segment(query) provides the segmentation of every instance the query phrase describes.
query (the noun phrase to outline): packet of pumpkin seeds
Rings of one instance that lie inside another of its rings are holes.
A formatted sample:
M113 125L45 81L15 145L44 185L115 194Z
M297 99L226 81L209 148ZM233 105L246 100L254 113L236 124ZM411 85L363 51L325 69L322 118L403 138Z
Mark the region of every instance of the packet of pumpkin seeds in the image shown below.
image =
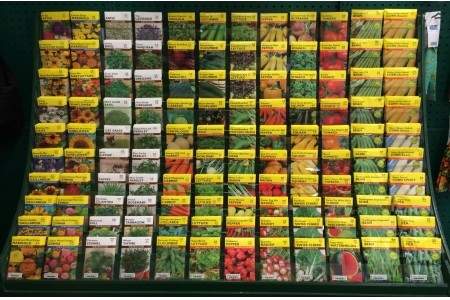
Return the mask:
M358 215L381 215L386 216L391 214L391 209L392 197L385 195L356 195L357 209Z
M155 196L159 194L158 190L159 174L135 173L130 173L128 180L129 185L128 187L129 195L136 196L151 196L155 195Z
M45 40L67 40L71 39L71 30L70 15L68 11L53 11L51 12L42 12L40 13L42 24L42 38Z
M154 70L134 70L135 90L135 94L136 98L143 98L162 99L162 72L159 68Z
M69 87L68 68L39 68L38 73L40 84L40 96L69 96Z
M189 279L202 280L220 280L220 275L221 239L219 235L218 237L194 237L190 238L189 272Z
M64 237L72 237L74 236L82 238L84 236L85 222L85 216L53 216L52 221L51 236Z
M157 196L135 196L127 195L126 216L152 216L156 219L156 208Z
M132 71L124 69L104 69L104 81L105 97L120 98L131 98L133 94L132 87Z
M122 223L120 214L115 216L89 216L89 229L88 236L93 237L117 237L120 235L122 227Z
M157 69L162 69L162 40L136 40L135 45L136 70L140 70Z
M91 39L96 40L100 39L101 32L100 15L100 11L71 11L70 16L72 31L72 38L76 40L87 40Z
M223 41L218 41L220 40L215 41L209 40L210 41L203 40L199 42L199 66L200 70L225 70L226 44L225 37Z
M34 125L35 135L35 148L47 148L62 147L66 147L67 140L66 135L66 127L65 123L38 123Z
M78 149L96 149L96 123L67 123L68 140L68 144L69 148Z
M41 216L23 215L18 217L17 226L17 230L16 235L23 236L48 236L50 232L50 228L52 216Z
M101 68L101 58L99 40L70 40L71 68L78 69L83 68L90 69Z
M289 237L289 218L287 217L260 217L260 237Z
M168 237L173 236L186 236L188 231L188 216L158 216L158 236L166 236Z
M86 222L89 212L90 200L89 196L85 195L77 196L64 196L60 195L62 196L57 196L56 203L56 209L55 216L82 216L86 218Z
M32 170L36 172L63 172L64 168L64 153L63 148L32 148Z
M98 173L97 179L98 183L97 189L99 195L116 196L126 196L127 178L127 173Z
M319 282L327 281L327 270L325 244L325 239L321 237L317 238L294 238L295 248L295 277L297 282L308 282L312 281Z
M351 216L353 212L353 197L324 197L324 206L325 216L328 217L342 216L345 217Z
M97 280L112 280L114 276L115 263L118 245L118 237L114 236L88 236L86 239L83 272L82 279Z
M431 196L404 196L398 195L393 197L392 201L394 213L399 216L399 215L410 216L428 216L432 215L431 200Z
M131 132L131 125L105 125L103 132L103 146L106 148L130 148L131 142L130 134Z
M191 222L191 237L220 237L222 232L222 216L193 216Z
M316 238L324 236L324 229L323 218L320 216L310 216L306 217L302 216L293 216L293 231L294 237L311 238Z
M129 173L129 148L103 148L99 150L100 163L99 161L99 171L102 173Z
M161 144L161 124L157 123L158 124L134 124L133 129L133 149L161 149L162 145Z
M340 281L349 282L363 282L362 259L360 249L360 240L355 238L328 238L327 253L329 257L329 267L331 279L332 282Z
M150 270L152 247L152 238L143 236L129 236L127 237L122 237L121 242L121 246L120 268L119 279L126 280L149 280L150 276Z
M101 97L101 86L99 74L99 68L95 69L70 69L70 85L71 89L69 94L74 97Z
M132 18L131 12L127 11L104 11L105 25L105 38L115 40L129 40L133 39Z
M69 97L69 110L70 122L75 123L94 123L98 126L100 122L99 117L99 101L98 97Z
M39 44L41 63L42 68L70 68L70 61L69 40L40 40Z
M42 279L42 273L44 265L44 255L47 236L13 236L11 242L7 272L6 276L8 280L38 280Z
M29 185L29 195L59 195L60 191L60 173L38 172L29 173L29 179L28 177Z
M50 280L72 280L77 279L80 244L80 236L60 237L53 236L52 237L48 237L45 257L45 261L43 273L43 278Z
M105 60L105 69L125 69L129 70L133 68L132 42L132 40L104 40L103 43L105 54L104 52Z
M169 12L168 15L168 34L169 40L180 41L196 41L196 36L195 23L196 19L195 12Z
M153 216L124 216L124 228L123 237L152 237L154 230L154 220Z
M329 238L356 238L356 219L353 217L325 217L326 235Z
M322 202L320 197L314 196L309 197L307 196L292 196L292 203L293 217L322 217Z
M124 196L115 196L99 195L95 196L93 211L92 216L120 216L123 214L124 204Z
M84 195L90 195L92 191L91 183L92 183L91 177L91 173L60 173L60 180L61 186L60 195L69 195L73 196Z
M155 280L184 279L185 275L185 266L186 246L186 242L187 238L184 236L157 236L157 243L156 253Z
M291 266L290 243L289 237L260 237L260 252L261 262L260 266L261 278L262 281L291 281Z
M169 98L191 98L195 97L195 90L196 92L195 82L196 74L195 70L169 70Z
M398 226L399 232L399 236L425 237L433 237L437 234L436 222L436 218L433 216L397 216Z
M55 214L56 195L26 195L24 201L23 215L46 216L51 216Z
M93 174L96 170L95 159L95 149L84 149L70 148L66 148L64 152L65 156L65 167L64 172L69 173L89 173Z
M397 235L397 220L395 216L387 215L360 215L359 217L361 233L361 236L366 237L393 237Z
M230 70L230 99L256 99L256 70Z
M163 38L163 26L162 19L163 21L163 16L162 12L145 12L135 11L134 14L134 25L135 29L134 33L135 33L136 46L138 41L161 41Z

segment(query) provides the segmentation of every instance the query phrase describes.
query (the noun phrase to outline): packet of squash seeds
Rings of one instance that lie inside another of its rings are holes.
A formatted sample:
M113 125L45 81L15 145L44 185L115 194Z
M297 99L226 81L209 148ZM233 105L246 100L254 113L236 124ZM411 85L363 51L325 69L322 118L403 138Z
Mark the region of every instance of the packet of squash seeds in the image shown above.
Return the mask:
M363 123L368 124L383 123L383 117L384 101L385 103L384 97L364 97L352 96L350 102L351 110L350 115L350 119L351 123Z
M201 70L198 72L199 82L198 88L199 94L199 99L206 98L225 98L226 76L226 70Z
M100 124L99 115L99 101L98 97L69 97L69 110L70 122L77 123L94 123L98 125Z
M191 196L191 188L192 174L163 174L163 195L172 196Z
M152 236L154 231L154 220L153 216L124 216L124 228L123 237L137 237Z
M71 67L75 69L90 69L101 68L101 58L99 40L70 40Z
M292 174L290 180L291 188L290 192L292 196L318 196L319 192L319 176L316 174Z
M220 251L221 237L192 237L190 240L189 272L189 279L204 280L220 280L220 259L221 255Z
M35 148L46 148L61 147L65 147L67 142L66 135L66 127L65 123L38 123L34 125L35 137Z
M366 237L393 237L397 235L397 220L395 216L385 215L386 216L374 215L360 215L359 218L361 230L361 236Z
M255 216L244 216L228 215L225 220L226 224L226 237L254 237L256 233L256 225Z
M157 196L133 196L127 195L126 215L131 216L151 216L156 217L156 208Z
M162 40L135 40L135 50L136 68L137 70L144 69L162 69Z
M356 238L356 219L353 217L325 217L326 235L329 238Z
M104 72L105 97L122 98L131 98L133 94L132 87L132 71L124 69L105 69Z
M91 186L91 173L61 173L60 176L61 189L60 192L61 195L69 195L73 196L82 195L90 195L92 191Z
M42 273L44 265L44 255L47 236L12 236L9 258L8 267L6 276L8 280L40 280L42 277Z
M362 172L371 173L386 172L386 148L356 148L352 150L353 160L353 172Z
M184 41L195 41L196 37L196 33L195 26L196 17L194 12L169 12L168 15L168 32L169 40Z
M129 237L122 237L121 242L121 246L120 269L119 278L125 280L149 280L150 276L150 270L152 247L152 237L141 237L131 236Z
M23 236L48 236L50 232L50 228L52 216L37 216L23 215L18 217L17 226L17 230L16 235Z
M327 281L326 257L325 246L325 238L294 238L295 246L295 271L296 275L295 277L297 282L307 282L311 281L320 282Z
M417 9L384 9L383 39L394 38L403 39L406 38L413 38L415 35L416 27Z
M64 153L63 148L32 148L32 170L35 172L64 172Z
M173 236L186 236L188 231L188 216L158 216L158 236L166 236L168 237Z
M374 97L382 95L383 75L383 68L351 68L350 73L350 96L359 96L368 97L366 96Z
M132 123L131 102L131 98L103 98L104 112L104 125L129 125Z
M151 98L135 98L134 105L134 110L135 124L162 124L162 98L158 97Z
M134 70L135 90L135 94L136 98L148 98L157 99L162 98L162 75L161 70L156 69L156 70Z
M345 217L351 216L353 212L353 198L351 197L324 197L324 208L325 216L328 217L342 216Z
M286 196L260 196L259 202L260 206L260 216L269 217L284 217L288 216L288 197Z
M397 216L398 226L399 232L399 236L427 237L434 237L437 231L436 224L436 218L433 216Z
M165 195L161 197L161 210L160 215L165 216L190 216L190 203L191 199L190 196L169 196Z
M351 154L350 150L346 149L341 149L337 150L322 150L322 171L324 175L349 175L351 171L351 160L350 158Z
M290 12L290 31L289 40L291 45L296 42L303 41L315 41L317 38L317 12L308 12Z
M309 151L314 150L318 151L318 146L319 126L314 124L303 125L291 124L291 151L304 150ZM311 158L313 153L311 152L309 156L305 154L305 157ZM301 173L308 173L306 172L298 172Z
M349 136L350 128L348 125L321 125L322 137L322 145L323 149L350 149L350 140Z
M409 148L420 147L420 143L421 131L422 128L421 123L386 123L385 147L402 147Z
M399 195L397 196L393 196L393 201L392 201L394 213L399 216L399 215L406 216L428 216L432 215L431 200L431 196L403 196Z
M99 195L114 196L126 196L126 188L127 176L128 170L127 173L98 173L97 179L98 183L97 189Z
M295 41L290 44L291 53L290 58L290 65L292 71L298 71L305 70L316 71L317 63L317 55L318 43L315 41ZM291 71L291 78L293 73Z
M71 30L70 15L68 11L55 11L53 12L41 12L40 16L42 23L42 38L45 40L71 40Z
M118 216L89 216L89 228L88 237L117 237L120 235L122 227L121 216L117 215Z
M256 70L256 41L230 41L230 70Z
M147 196L158 195L158 186L159 178L158 174L134 173L130 173L128 180L129 185L128 188L129 195L136 196Z
M92 215L95 216L120 216L123 214L124 202L124 196L117 196L99 195L95 195L94 207Z
M67 123L68 140L68 144L69 148L78 149L96 149L96 123Z
M320 216L303 217L303 216L299 217L293 216L293 233L295 238L299 237L304 238L316 238L324 236L324 229L323 218Z
M390 172L389 175L389 194L393 196L401 195L416 196L425 196L425 186L426 178L425 173L421 172Z
M383 40L381 39L359 39L353 38L350 40L349 63L350 68L377 68L381 67L381 56L382 52Z
M163 26L162 22L163 16L162 12L144 12L136 11L134 13L135 39L137 45L137 41L144 41L142 40L151 41L159 41L163 39Z
M290 241L288 237L265 237L267 238L260 237L260 245L261 269L260 269L262 281L291 281L291 268Z
M291 157L290 170L291 174L315 174L319 171L318 164L318 150L303 150L300 149L296 150L291 150Z
M384 70L384 75L383 92L385 96L416 96L417 90L418 68L410 67L385 67Z
M155 275L155 279L158 280L181 279L185 279L185 266L186 246L186 242L187 238L184 236L158 236L157 239L156 258Z
M399 252L399 238L395 237L362 237L361 240L364 262L366 269L366 281L371 282L403 282Z
M196 143L198 149L225 149L225 125L197 125L196 132Z
M195 195L201 194L206 195L223 195L224 191L224 183L223 174L195 174Z
M129 40L133 38L133 32L131 18L132 20L131 12L123 11L104 11L105 25L105 38L115 40Z
M361 148L382 148L383 146L384 128L384 124L361 124L357 123L355 124L351 124L351 143L352 149Z
M169 98L194 98L196 89L195 84L196 73L195 70L169 70Z
M51 216L55 214L56 195L26 195L24 201L23 215L47 216Z
M100 39L101 30L100 17L100 11L71 11L70 16L72 31L72 38L75 40L79 40Z
M53 216L52 221L51 236L62 237L78 237L82 238L84 234L85 224L85 216Z
M65 40L39 40L39 46L40 52L41 64L43 68L70 68L70 60L69 41Z
M133 129L133 149L161 149L162 145L161 144L161 124L134 124Z
M252 70L251 71L241 70L231 70L230 73L230 99L256 99L256 71Z
M357 195L387 195L388 173L368 173L354 172L353 175L353 180L354 190Z
M352 188L351 175L322 175L322 192L324 196L340 197L351 196Z
M420 109L421 105L421 98L418 96L386 96L385 99L386 103L385 114L385 119L384 119L386 123L419 123L421 115Z
M394 147L389 147L387 151L388 162L387 167L387 172L423 172L423 158L424 152L423 148L416 148Z
M87 236L86 241L85 252L82 278L92 280L112 280L114 276L115 262L118 244L118 237L114 236Z
M105 54L104 52L105 58L105 69L125 69L129 70L133 68L132 42L132 40L104 40L103 43Z
M60 191L60 173L38 172L33 172L29 174L28 180L29 182L29 195L59 195Z
M385 195L356 195L357 209L358 215L381 215L385 216L391 214L391 210L392 197Z
M191 237L220 237L222 232L222 216L193 216L191 223Z
M260 237L289 237L289 218L287 217L260 217Z
M239 237L235 238L225 237L224 262L224 276L226 281L255 281L256 277L255 256L255 238L245 238ZM244 265L244 268L241 266Z
M39 68L38 73L40 84L40 96L69 96L69 88L68 69L62 68Z
M350 38L359 38L372 39L381 38L383 18L384 10L374 10L352 9L351 16L351 29Z
M332 282L338 281L351 282L363 282L362 263L362 259L360 251L360 240L355 238L329 238L327 246L327 253L329 257L329 269Z
M278 99L286 97L287 93L287 74L286 70L269 70L271 71L262 70L260 73L260 95L265 99Z
M66 148L64 152L65 158L65 167L64 172L69 173L95 173L96 169L95 160L95 149L82 149Z
M312 197L307 196L301 197L303 196L296 196L292 198L292 203L293 217L322 217L322 209L321 198L316 196L310 196Z
M105 125L103 131L103 146L106 148L130 148L131 143L130 140L131 125Z
M62 195L57 197L56 202L56 207L55 216L83 216L87 222L88 213L89 215L90 200L89 196L85 195L73 196Z
M77 279L77 275L80 245L80 238L76 236L69 237L48 237L45 258L45 263L43 271L43 278L51 280L72 280Z
M70 95L77 97L101 97L101 87L99 73L99 69L70 69L70 81L71 91Z

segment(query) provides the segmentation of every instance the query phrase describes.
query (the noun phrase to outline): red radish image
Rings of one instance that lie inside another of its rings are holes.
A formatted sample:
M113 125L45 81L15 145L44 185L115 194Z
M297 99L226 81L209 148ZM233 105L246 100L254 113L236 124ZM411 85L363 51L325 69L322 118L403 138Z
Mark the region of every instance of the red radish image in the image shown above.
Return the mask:
M321 37L320 35L321 41L347 41L348 22L346 21L322 21L321 24L321 31L320 29Z
M292 280L291 279L291 273L289 249L287 248L261 248L260 254L261 258L261 274L262 280L288 281Z
M355 250L346 250L330 249L330 268L331 280L335 281L362 282L361 255Z
M346 70L347 68L347 50L321 50L320 53L320 68L324 70Z
M225 279L231 281L255 281L256 277L255 272L255 253L254 248L242 248L230 247L225 249L224 268Z
M260 196L287 196L286 187L285 185L280 184L264 183L264 182L259 184L259 190Z
M320 80L319 81L319 97L322 98L341 98L345 97L346 93L346 84L345 80L336 79L328 80L322 79Z

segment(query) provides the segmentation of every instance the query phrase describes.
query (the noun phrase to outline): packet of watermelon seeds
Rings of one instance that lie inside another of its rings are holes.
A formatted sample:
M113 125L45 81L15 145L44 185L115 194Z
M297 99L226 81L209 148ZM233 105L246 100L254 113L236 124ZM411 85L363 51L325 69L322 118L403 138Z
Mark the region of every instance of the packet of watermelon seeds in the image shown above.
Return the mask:
M328 241L329 269L331 278L331 281L358 282L363 282L363 276L361 262L362 260L360 250L360 243L359 239L349 238L330 238Z

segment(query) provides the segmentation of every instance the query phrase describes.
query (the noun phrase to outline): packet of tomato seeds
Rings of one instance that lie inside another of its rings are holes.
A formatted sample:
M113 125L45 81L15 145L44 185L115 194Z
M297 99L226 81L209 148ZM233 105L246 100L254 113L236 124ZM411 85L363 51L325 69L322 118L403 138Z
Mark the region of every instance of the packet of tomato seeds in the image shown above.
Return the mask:
M340 149L338 150L322 150L322 173L325 175L349 175L351 172L351 160L350 158L351 154L350 150L346 149Z
M77 196L73 196L59 195L56 200L56 207L55 216L80 216L84 217L85 223L87 222L87 218L89 214L90 201L90 197L86 195Z
M353 160L353 172L362 172L371 173L386 172L386 148L356 148L352 150Z
M195 69L195 41L181 41L169 40L168 43L169 55L168 53L169 66L169 70L191 70Z
M256 70L256 41L231 41L230 44L230 57L229 55L230 63L230 70ZM220 67L222 67L222 63L220 63Z
M342 70L320 70L319 75L319 99L326 98L342 98L346 96L346 71Z
M425 196L425 186L426 178L425 173L421 172L390 172L389 175L389 194L393 196L399 195L416 196Z
M361 229L361 237L393 237L397 235L397 220L395 216L387 215L384 216L380 215L359 215L359 221Z
M29 174L28 178L29 184L29 195L59 195L60 191L60 173L40 172L33 172Z
M357 209L358 215L390 215L392 210L391 206L392 204L392 197L385 195L356 195Z
M351 175L322 175L322 192L324 196L338 197L342 197L351 196L352 185L351 180Z
M259 202L260 208L260 217L284 217L288 216L288 196L263 196L260 194Z
M24 201L23 214L26 215L44 215L42 216L50 215L54 215L55 211L56 195L25 195Z
M97 193L100 195L122 196L126 196L127 174L122 172L123 173L98 173L97 180L98 184L97 185Z
M260 237L289 237L289 218L287 217L262 217L264 216L260 217Z
M101 68L101 60L100 47L99 40L70 40L71 68L78 69L90 69Z
M260 156L260 167L259 169L261 173L269 175L270 174L287 174L287 150L279 150L265 149L261 149Z
M420 122L421 113L420 112L421 102L421 98L418 96L386 96L385 99L386 103L385 112L385 123L416 123Z
M193 216L191 222L191 237L220 237L222 232L222 216Z
M44 256L47 237L45 236L13 236L11 240L7 273L6 276L8 280L42 280L42 273L44 265Z
M324 197L324 208L325 216L328 217L342 216L345 217L351 216L353 213L353 208L354 204L353 197Z
M366 97L352 96L350 102L351 110L350 115L350 119L351 123L362 123L366 124L383 123L383 116L384 104L385 102L384 97Z
M356 238L357 234L356 229L356 218L352 217L334 217L325 217L326 237L331 238Z
M329 264L330 278L332 282L340 281L349 282L363 282L362 259L360 249L360 240L355 238L328 238L327 253L329 257Z
M100 15L100 11L71 11L70 16L72 32L72 39L79 40L100 39L101 32Z
M290 28L289 41L291 44L298 41L313 41L317 40L317 12L290 12Z
M350 96L373 97L380 96L382 95L383 75L383 68L351 68L350 73Z
M320 237L320 238L294 238L295 246L295 277L297 282L311 282L309 281L320 282L327 281L327 272L325 244L325 239Z
M64 172L64 153L63 148L32 148L32 170L36 172Z
M158 216L158 236L186 236L188 232L188 216Z
M42 68L70 68L70 61L69 40L39 40L39 44L41 63Z
M200 194L208 196L222 196L224 193L224 174L195 174L195 190L196 196Z
M350 35L351 39L355 38L376 39L381 38L382 32L383 18L384 10L370 10L356 9L352 9L351 16L351 31Z
M393 38L401 39L406 38L411 38L415 37L416 27L417 9L385 9L384 12L383 35L384 39Z
M70 69L70 96L77 97L101 97L101 86L99 74L99 69Z
M311 216L315 214L310 213L308 217L302 216L299 217L295 216L293 218L293 233L295 238L314 238L323 237L324 233L324 229L323 218L320 216Z
M84 260L83 269L83 279L94 280L112 280L115 274L115 267L118 244L118 237L114 236L88 236L86 239Z
M436 226L436 218L433 216L397 216L398 228L399 232L399 236L427 237L435 237L437 229Z
M42 38L45 40L70 40L72 35L71 34L71 30L70 15L69 11L57 11L45 12L45 11L40 13L40 18L42 22Z
M291 281L291 265L290 242L288 237L260 237L260 245L261 269L260 269L262 281Z
M155 280L183 279L185 278L185 268L186 262L185 262L187 238L184 236L158 236L157 239L155 275Z
M132 17L131 12L127 11L104 11L105 25L105 39L132 39L133 37L132 23L131 21Z
M103 43L104 48L105 64L105 69L125 69L129 70L133 68L132 42L132 40L104 40Z
M388 173L369 173L353 172L353 180L354 190L357 195L387 195Z
M318 159L318 150L308 150L294 149L296 150L291 150L291 154L290 171L291 174L317 174L319 170Z
M320 15L320 37L322 41L348 41L347 35L348 27L348 12L321 12Z
M348 41L321 41L320 44L320 52L319 56L320 62L320 70L346 70L348 63Z
M190 196L171 196L163 195L165 196L161 196L161 211L160 215L167 216L189 216L190 214Z
M256 70L230 70L230 99L256 99ZM273 94L281 92L281 88L278 89L277 85L275 85L275 90Z
M168 16L168 34L169 40L184 41L194 41L196 38L195 22L196 20L195 12L169 12L167 18Z
M416 66L416 56L418 45L418 39L385 39L383 47L383 67L412 67Z
M122 237L121 242L120 268L119 279L128 280L149 280L150 276L150 270L152 247L152 237L136 236L129 236L127 237Z
M161 41L163 38L163 23L162 25L163 16L162 12L149 12L136 11L134 14L134 31L136 43L137 46L137 41Z
M385 67L384 70L384 77L383 92L385 96L415 96L417 92L417 88L418 68L410 67L404 67L390 68Z
M422 128L421 123L387 123L386 128L385 143L386 147L390 147L415 148L420 147L421 133Z
M320 123L323 125L339 125L348 123L348 98L321 98L320 101Z
M428 216L432 215L431 200L431 196L411 196L400 195L396 196L393 196L392 203L395 214L399 216L401 215L408 216Z
M383 42L383 39L360 39L353 38L350 40L349 63L350 68L377 68L381 67L381 58Z
M151 216L156 217L156 208L157 196L153 195L154 196L134 196L128 195L126 199L126 215L131 216Z
M89 216L89 228L88 237L118 237L122 231L122 220L120 215L115 216Z
M144 236L151 237L154 232L154 216L124 216L124 226L123 237L135 237Z
M200 280L220 280L221 237L192 237L190 240L189 269L189 279Z
M51 280L73 280L77 278L79 256L80 238L77 236L53 237L48 237L45 257L45 262L43 272L43 278Z
M371 282L403 282L401 267L399 248L399 238L395 237L362 237L361 240L364 262L366 269L366 281ZM379 262L383 261L383 263Z
M423 158L424 152L423 148L416 148L394 147L389 147L387 151L388 162L387 167L387 172L423 172Z
M52 217L50 216L41 216L23 215L18 217L17 224L17 230L16 235L23 236L48 236L50 232L50 228Z
M104 88L106 97L119 98L131 98L133 94L132 89L132 71L124 69L104 69Z
M40 96L69 96L69 89L68 68L39 68L38 73L40 84Z
M257 35L258 13L252 12L248 12L244 13L240 12L231 12L231 41L257 41Z
M172 196L190 196L191 192L191 188L192 174L163 174L163 195Z
M310 196L296 196L292 198L292 203L293 217L322 217L322 202L320 197L314 196L308 197Z
M309 151L314 150L318 150L318 144L319 126L314 124L315 125L291 125L291 151L303 150L307 150Z
M196 141L198 149L225 149L225 125L197 125L196 130Z
M362 124L356 123L351 125L351 145L352 149L361 148L382 148L384 140L384 124Z
M228 215L225 220L226 224L226 237L254 237L256 233L256 225L255 216L248 216Z
M319 192L319 176L316 174L292 174L290 178L291 190L290 189L291 196L318 196Z
M85 222L85 216L53 216L52 221L51 236L64 237L78 237L82 238L84 236Z
M93 209L95 209L91 215L98 216L113 216L117 215L121 216L123 215L124 201L124 196L117 196L99 195L95 195L94 205Z
M255 281L256 277L255 256L255 237L248 238L236 237L225 237L224 276L226 281Z

